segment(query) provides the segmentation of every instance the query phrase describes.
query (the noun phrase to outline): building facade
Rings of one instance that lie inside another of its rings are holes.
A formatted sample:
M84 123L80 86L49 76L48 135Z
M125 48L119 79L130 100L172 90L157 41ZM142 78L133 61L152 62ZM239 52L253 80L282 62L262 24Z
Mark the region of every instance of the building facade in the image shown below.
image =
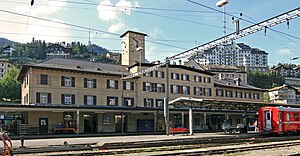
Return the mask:
M232 43L207 50L201 55L197 55L193 58L198 62L201 64L210 65L220 65L231 66L244 67L251 70L263 71L267 71L268 69L268 53L259 49L255 48L251 48L251 47L243 43Z
M300 102L300 94L297 89L289 85L284 84L283 86L276 87L269 90L269 93L270 101L274 103L291 104L299 104Z
M131 46L136 39L140 47L144 40L145 34L129 31L121 36L126 48L131 47L122 54L122 65L99 63L60 58L52 58L36 64L23 66L19 75L18 79L22 84L22 105L33 105L55 107L70 107L70 109L57 111L46 112L32 112L25 115L28 118L24 121L30 121L30 127L41 127L41 123L47 123L48 127L42 133L51 133L51 129L55 127L57 123L61 122L71 124L76 123L76 128L80 133L123 132L155 132L164 130L164 119L163 110L167 87L169 87L169 99L172 100L181 97L189 97L207 99L239 100L246 102L262 102L263 90L258 88L243 84L239 80L233 81L219 80L215 78L213 73L182 65L170 65L169 72L169 86L167 86L166 74L166 68L163 67L155 71L148 72L141 76L130 79L121 79L125 76L156 65L149 63L140 63L140 61L135 61L145 58L143 49L136 49L137 46ZM194 117L194 130L220 129L224 121L225 115L219 111L199 111ZM188 127L188 110L184 108L179 108L171 107L170 116L171 126L176 127ZM231 121L233 125L241 122L242 113L237 113L233 111L226 113L230 114ZM143 53L137 53L138 50L143 51ZM135 56L125 56L131 54Z
M70 55L70 48L68 48L58 44L51 44L53 45L49 45L47 48L47 56L59 56L66 57Z
M3 78L6 73L10 68L15 67L13 64L5 60L0 60L0 80Z

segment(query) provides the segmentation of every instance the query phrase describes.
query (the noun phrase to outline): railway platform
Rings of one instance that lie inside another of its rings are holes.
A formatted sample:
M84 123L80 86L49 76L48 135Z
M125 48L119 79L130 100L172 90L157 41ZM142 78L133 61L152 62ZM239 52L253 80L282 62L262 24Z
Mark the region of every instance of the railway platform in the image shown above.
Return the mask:
M61 146L65 144L74 145L94 145L96 144L101 146L105 144L109 145L110 144L125 143L140 142L151 142L179 140L197 139L204 138L230 137L247 137L252 136L254 137L260 134L251 131L245 134L241 133L242 134L224 134L224 132L197 133L194 133L194 135L179 134L166 136L165 134L139 135L126 135L126 134L115 136L78 136L74 135L74 137L64 137L64 135L59 135L59 138L47 138L47 136L41 136L38 138L32 138L28 139L27 140L25 136L24 146L27 148L48 147L51 146ZM12 141L14 148L19 148L21 145L21 140L16 138Z

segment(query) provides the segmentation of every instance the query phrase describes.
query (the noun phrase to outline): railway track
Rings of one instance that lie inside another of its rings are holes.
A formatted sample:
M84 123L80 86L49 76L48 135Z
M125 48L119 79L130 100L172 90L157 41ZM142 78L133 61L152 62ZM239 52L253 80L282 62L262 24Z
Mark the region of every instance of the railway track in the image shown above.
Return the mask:
M105 155L126 154L128 155L146 153L146 155L187 155L193 155L193 153L198 153L195 155L208 154L214 154L231 153L257 149L264 147L260 143L264 143L268 142L273 144L272 146L275 146L274 142L282 141L288 141L293 140L296 142L292 143L296 145L300 144L300 136L278 137L266 137L262 136L250 137L245 137L241 138L234 136L236 137L227 137L205 138L190 139L172 140L151 141L139 142L135 142L113 143L101 145L102 146L96 145L74 146L71 145L67 147L53 147L49 148L37 149L15 150L14 153L20 155L29 154L51 155L73 155ZM229 145L240 148L233 148L229 147L226 149L214 149L220 147L228 146ZM287 143L280 145L275 145L278 147L282 146L286 146L289 144ZM272 145L266 145L265 148L271 148ZM239 147L239 145L244 145L247 144L244 148L243 146ZM256 144L260 144L260 145L254 146ZM212 149L206 150L211 147Z

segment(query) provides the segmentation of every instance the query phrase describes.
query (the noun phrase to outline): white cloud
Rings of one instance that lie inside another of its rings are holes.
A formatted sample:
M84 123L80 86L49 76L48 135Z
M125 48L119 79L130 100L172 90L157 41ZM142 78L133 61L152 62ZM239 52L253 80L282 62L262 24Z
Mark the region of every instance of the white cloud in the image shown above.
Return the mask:
M131 14L132 4L130 1L124 0L120 0L116 3L114 4L110 1L112 0L102 0L97 7L98 13L99 18L102 20L106 21L110 21L119 20L119 15L120 17L121 13L126 13L124 14L130 15ZM135 6L139 7L139 3L137 2L135 2L134 5Z
M108 30L109 32L114 33L115 33L125 28L125 24L123 23L116 23L118 24L111 25Z
M117 19L117 11L115 7L112 7L112 4L110 0L103 0L102 3L101 1L97 7L98 13L99 18L105 21L111 21Z
M292 49L283 48L285 49L281 49L276 53L281 56L285 56L290 55L292 51L290 50Z
M163 31L160 29L156 27L155 27L153 31L149 34L149 37L154 38L152 39L161 38L159 37L163 35Z

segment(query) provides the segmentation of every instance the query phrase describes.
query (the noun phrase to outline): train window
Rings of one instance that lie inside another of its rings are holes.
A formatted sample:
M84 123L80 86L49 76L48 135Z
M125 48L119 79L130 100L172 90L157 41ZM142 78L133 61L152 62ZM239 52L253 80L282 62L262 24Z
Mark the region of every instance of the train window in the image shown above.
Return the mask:
M294 118L294 121L299 121L299 114L295 114L297 113L293 114Z
M288 112L286 116L287 121L290 121L290 114Z
M267 115L267 120L270 120L270 118L271 120L270 113L265 114Z

